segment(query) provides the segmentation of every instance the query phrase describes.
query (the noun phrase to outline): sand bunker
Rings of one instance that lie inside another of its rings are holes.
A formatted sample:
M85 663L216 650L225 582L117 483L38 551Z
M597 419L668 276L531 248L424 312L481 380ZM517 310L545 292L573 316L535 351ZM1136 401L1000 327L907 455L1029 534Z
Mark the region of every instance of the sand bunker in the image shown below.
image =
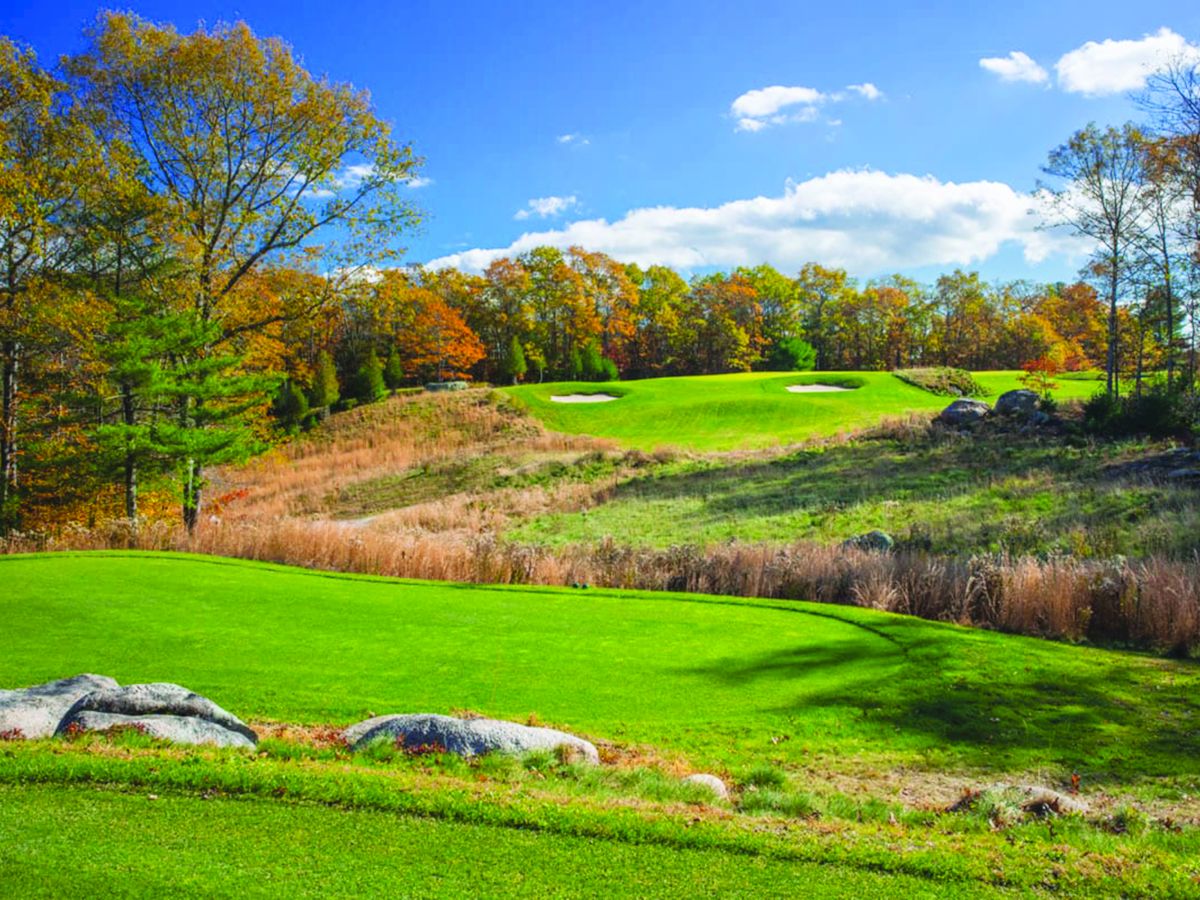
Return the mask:
M584 394L552 395L549 400L559 403L598 403L612 401L620 398L607 394L599 393L597 394Z
M816 383L814 384L805 384L791 385L786 388L787 391L795 393L837 392L854 390L854 388L825 384Z

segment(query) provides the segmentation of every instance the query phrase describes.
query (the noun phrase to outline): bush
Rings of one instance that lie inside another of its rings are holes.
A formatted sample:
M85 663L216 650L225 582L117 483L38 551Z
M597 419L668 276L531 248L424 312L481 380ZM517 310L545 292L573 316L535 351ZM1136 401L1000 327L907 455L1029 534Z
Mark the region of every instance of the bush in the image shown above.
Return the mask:
M1152 437L1190 437L1194 432L1195 417L1191 397L1176 388L1168 388L1162 382L1151 385L1139 395L1118 398L1103 391L1097 393L1085 402L1083 409L1084 428L1090 433L1110 437L1145 435Z
M361 403L371 403L381 399L387 395L387 388L383 376L383 367L373 347L357 371L353 380L351 393L353 398Z
M976 381L968 371L962 369L949 367L930 367L926 368L898 369L892 373L904 382L935 394L947 396L981 396L986 394L986 390Z
M814 368L816 360L816 352L812 345L800 338L788 338L780 341L771 349L767 356L764 367L765 371L808 371Z
M322 351L318 356L313 377L313 382L309 398L310 408L317 410L326 411L337 403L340 398L340 388L337 376L336 368L332 359L327 352Z
M272 412L282 430L288 434L297 434L305 424L309 416L309 406L308 401L304 394L289 378L281 383L273 403Z

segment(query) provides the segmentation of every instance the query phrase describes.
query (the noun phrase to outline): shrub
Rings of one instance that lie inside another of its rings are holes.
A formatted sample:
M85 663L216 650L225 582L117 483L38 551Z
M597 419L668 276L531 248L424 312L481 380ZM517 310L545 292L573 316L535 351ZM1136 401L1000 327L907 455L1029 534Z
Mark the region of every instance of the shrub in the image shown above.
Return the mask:
M340 398L340 389L335 365L328 352L322 351L318 356L313 377L313 382L309 398L311 409L327 412Z
M1090 433L1110 437L1145 435L1153 437L1188 437L1194 433L1194 413L1191 400L1184 392L1157 382L1139 394L1120 398L1098 391L1083 406L1084 428Z
M986 394L985 390L966 370L949 367L930 367L926 368L896 369L893 374L904 382L935 394L947 396L980 396Z
M383 398L387 393L383 375L383 367L373 347L369 352L357 371L352 383L352 397L361 403L371 403Z
M800 338L786 338L781 340L772 348L768 354L763 368L768 371L808 371L814 368L816 360L816 352L812 345Z
M272 413L282 430L288 434L296 434L302 428L309 416L309 406L308 401L304 394L294 382L288 379L281 383L272 406Z
M390 352L383 373L384 383L389 390L394 391L402 387L405 377L404 368L397 349L393 347Z

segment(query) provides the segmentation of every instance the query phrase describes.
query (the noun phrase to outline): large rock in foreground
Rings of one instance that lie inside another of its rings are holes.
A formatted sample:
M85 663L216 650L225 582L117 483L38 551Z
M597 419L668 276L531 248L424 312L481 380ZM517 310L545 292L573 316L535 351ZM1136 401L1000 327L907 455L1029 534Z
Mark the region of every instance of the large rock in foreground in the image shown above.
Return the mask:
M1003 393L997 400L995 411L998 415L1007 416L1017 416L1021 418L1028 418L1034 415L1038 410L1040 403L1039 395L1034 391L1026 389L1016 389Z
M0 733L13 738L35 739L49 737L55 733L64 715L84 696L95 691L117 688L119 683L109 677L92 674L82 674L22 689L0 691Z
M700 785L710 790L717 799L726 800L729 796L729 791L723 780L717 776L706 773L699 773L686 776L683 780L686 783Z
M960 399L953 402L942 411L938 418L942 423L953 426L968 426L980 421L989 413L990 407L986 402L972 399Z
M358 723L344 730L344 739L356 750L382 738L401 742L406 749L438 748L462 756L472 756L495 752L520 754L535 750L552 750L564 746L577 751L590 763L599 764L599 755L595 746L587 741L570 734L552 729L521 725L517 723L483 718L475 719L461 719L435 714L410 714L381 716Z
M166 683L152 683L115 687L91 692L80 698L62 718L57 731L62 734L72 727L88 731L103 730L117 726L127 726L137 728L157 737L179 743L242 747L252 747L257 741L257 735L238 718L204 697L176 684Z

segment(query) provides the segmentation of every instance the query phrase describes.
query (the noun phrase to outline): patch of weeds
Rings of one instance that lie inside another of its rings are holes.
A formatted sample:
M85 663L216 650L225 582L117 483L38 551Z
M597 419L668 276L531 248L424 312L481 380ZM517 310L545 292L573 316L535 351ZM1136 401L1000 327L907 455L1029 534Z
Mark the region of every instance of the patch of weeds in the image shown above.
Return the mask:
M769 789L783 789L787 783L787 776L782 770L767 764L760 764L746 771L740 780L740 784L745 788L752 788L760 790Z
M970 372L963 369L948 367L927 367L923 368L897 369L893 373L896 377L908 384L938 395L947 396L984 396L987 392L973 377Z
M1153 824L1153 820L1143 811L1129 804L1125 804L1117 808L1105 822L1106 827L1114 833L1138 836L1145 834Z
M777 814L797 818L810 818L818 814L817 804L812 796L803 792L790 792L771 788L763 789L747 789L741 796L740 807L743 812L755 814Z

